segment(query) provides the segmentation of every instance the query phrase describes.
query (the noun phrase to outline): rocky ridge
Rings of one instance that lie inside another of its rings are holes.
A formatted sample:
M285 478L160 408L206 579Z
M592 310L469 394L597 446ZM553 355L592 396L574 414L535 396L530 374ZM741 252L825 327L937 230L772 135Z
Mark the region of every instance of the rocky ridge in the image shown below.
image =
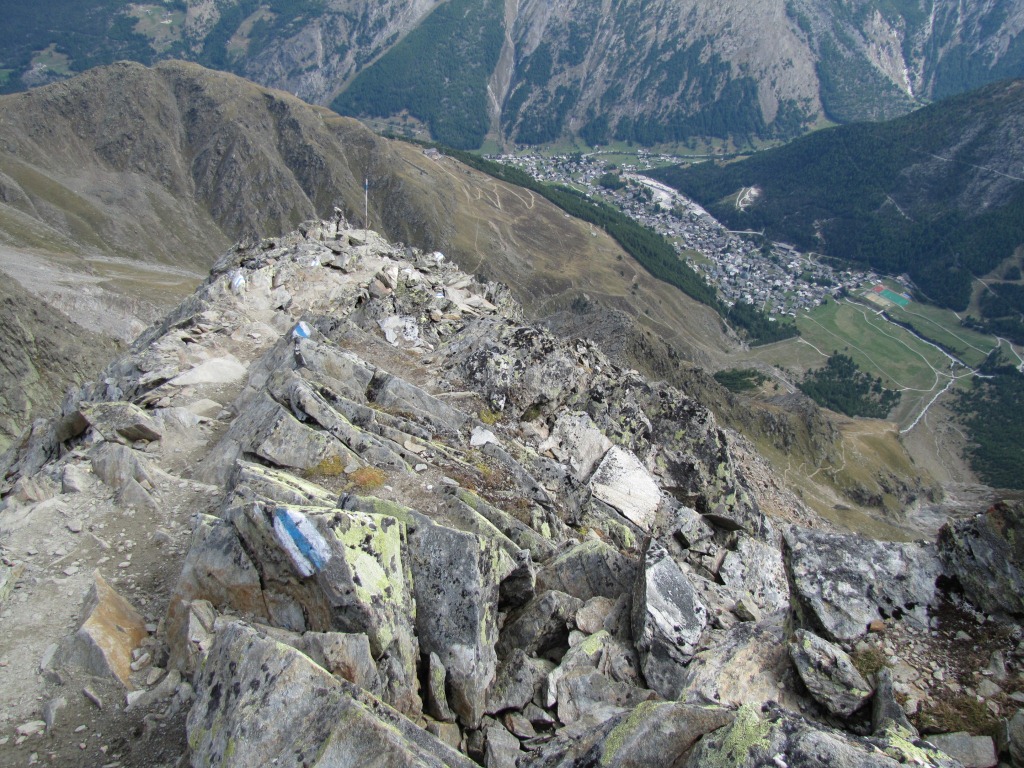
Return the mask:
M733 439L708 410L678 390L614 365L594 344L522 324L522 311L505 287L466 275L438 254L390 244L372 231L352 229L340 217L225 253L201 288L107 368L100 379L69 394L56 417L36 421L2 461L0 601L0 687L11 693L0 717L0 760L21 764L47 758L63 765L339 765L355 756L360 764L528 766L643 765L656 758L674 765L994 765L997 746L1009 758L1024 752L1019 615L1020 554L1014 544L1024 508L1006 505L944 529L937 542L891 543L831 532L778 488L746 481L760 469L736 458ZM952 692L978 713L963 725L941 707ZM919 730L971 732L922 741ZM991 725L1004 736L997 742L978 732Z

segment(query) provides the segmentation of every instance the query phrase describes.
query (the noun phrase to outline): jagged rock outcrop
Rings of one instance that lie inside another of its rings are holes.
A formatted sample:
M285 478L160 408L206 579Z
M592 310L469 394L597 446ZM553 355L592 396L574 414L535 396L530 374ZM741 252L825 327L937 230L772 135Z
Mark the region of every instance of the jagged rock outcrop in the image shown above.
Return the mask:
M989 612L1021 616L1024 611L1024 503L1016 501L996 504L984 513L969 519L947 523L939 533L939 552L951 576L957 579L965 592L975 597L980 608Z
M873 707L882 714L872 737L862 736L868 684L853 677L844 652L792 627L825 628L832 642L853 642L876 620L885 631L918 625L943 596L935 581L944 570L934 545L886 543L788 526L763 514L714 416L682 393L615 367L595 345L519 325L519 309L501 285L470 281L448 262L332 221L227 253L200 291L105 370L102 381L75 391L52 421L38 424L0 464L7 487L0 528L26 551L29 531L86 535L67 498L89 514L97 552L116 528L145 524L146 555L121 535L121 562L96 564L129 587L163 572L167 590L117 652L119 685L132 688L128 712L165 708L162 722L187 724L188 758L193 765L334 765L343 759L392 765L582 766L648 764L655 754L683 765L784 763L887 766L903 759L937 767L956 764L914 739L901 704L910 689L878 672ZM43 681L79 674L70 655L48 652ZM1019 663L1014 654L1000 656L1003 672ZM80 570L57 559L68 579Z
M855 535L842 535L792 528L785 535L787 565L793 585L795 606L801 623L832 641L845 642L858 639L868 632L870 623L892 617L922 620L928 607L936 600L936 581L943 571L935 544L874 542Z

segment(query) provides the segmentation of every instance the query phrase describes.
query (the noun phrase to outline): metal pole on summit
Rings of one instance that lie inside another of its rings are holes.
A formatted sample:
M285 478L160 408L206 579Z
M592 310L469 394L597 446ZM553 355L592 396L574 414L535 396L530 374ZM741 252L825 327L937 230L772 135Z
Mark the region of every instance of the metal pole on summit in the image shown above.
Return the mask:
M369 229L368 210L368 177L364 177L364 229Z

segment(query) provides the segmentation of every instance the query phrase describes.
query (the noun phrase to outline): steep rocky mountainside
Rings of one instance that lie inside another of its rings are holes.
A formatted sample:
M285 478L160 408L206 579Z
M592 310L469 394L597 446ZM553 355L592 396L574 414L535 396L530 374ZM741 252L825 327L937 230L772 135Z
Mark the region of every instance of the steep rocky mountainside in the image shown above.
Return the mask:
M117 345L109 338L86 331L52 308L3 281L0 285L0 380L4 383L0 393L0 445L7 446L18 437L33 416L49 415L69 385L77 386L92 378L115 353ZM89 349L92 354L82 355L82 349Z
M937 540L893 544L829 531L779 484L750 482L764 467L707 409L681 391L615 365L590 341L559 337L528 323L506 287L464 274L440 254L388 243L372 231L349 228L340 217L226 252L201 288L2 457L0 590L0 759L6 764L161 766L337 765L634 766L660 762L683 766L994 766L997 749L1019 766L1024 747L1021 628L1024 506L1003 505L944 527Z
M14 279L10 290L24 289L91 331L128 343L190 292L230 239L285 232L303 216L330 215L336 205L351 218L363 218L363 179L370 178L369 215L390 238L441 252L465 269L507 284L531 318L559 331L598 340L620 363L689 389L762 447L800 465L830 470L806 474L826 479L846 465L840 434L818 410L786 404L754 408L729 396L706 372L722 366L737 343L712 310L651 276L604 232L570 217L533 192L495 180L446 157L430 157L414 146L378 138L357 123L233 76L174 61L149 68L127 63L96 69L79 78L0 98L0 235L0 268ZM909 470L894 479L875 451L867 451L857 482L821 486L821 506L882 502L900 519L906 502L931 494L932 481ZM46 376L51 388L27 398L43 410L12 410L12 432L58 404L53 397L73 381L54 369ZM94 370L106 362L104 351L90 360ZM906 454L890 434L891 452ZM4 387L14 390L29 384L17 379Z
M650 277L608 236L572 219L538 196L494 180L446 158L429 158L415 147L378 138L357 123L232 76L184 63L164 63L152 69L126 63L98 69L71 80L0 99L0 266L23 287L89 329L128 342L195 287L218 254L235 238L286 232L306 217L331 214L336 205L351 217L363 218L364 180L369 179L369 215L391 238L446 253L449 257L516 287L521 299L540 315L568 308L585 293L591 314L611 309L628 319L615 329L625 348L649 342L637 357L708 359L733 345L712 311Z
M841 121L892 117L923 101L964 91L1000 78L1024 74L1024 1L899 0L895 2L832 0L686 1L630 0L608 3L471 0L406 0L384 3L344 0L303 3L288 0L181 0L163 5L114 5L108 0L47 0L12 10L0 38L0 85L9 89L37 85L123 56L147 63L166 57L186 58L291 92L309 101L341 107L369 115L410 115L426 124L437 139L454 146L478 146L488 129L503 139L529 143L549 141L564 135L581 135L591 141L625 139L648 143L703 137L790 137L824 116Z

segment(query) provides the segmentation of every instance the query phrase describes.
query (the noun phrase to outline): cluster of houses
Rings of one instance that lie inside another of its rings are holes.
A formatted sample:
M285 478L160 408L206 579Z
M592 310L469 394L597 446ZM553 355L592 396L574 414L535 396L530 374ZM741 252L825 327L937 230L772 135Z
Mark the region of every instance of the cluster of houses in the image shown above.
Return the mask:
M740 302L756 305L771 316L794 316L801 311L810 311L828 299L872 285L877 278L874 274L853 270L836 270L787 244L767 241L758 233L729 231L697 204L669 187L642 175L642 170L682 159L657 155L640 155L635 164L621 164L613 170L625 183L617 188L603 186L600 181L611 170L601 155L575 153L550 157L537 153L525 155L495 155L489 159L519 167L540 181L570 185L597 199L610 203L636 221L658 232L674 243L679 253L718 290L722 299L729 304Z

